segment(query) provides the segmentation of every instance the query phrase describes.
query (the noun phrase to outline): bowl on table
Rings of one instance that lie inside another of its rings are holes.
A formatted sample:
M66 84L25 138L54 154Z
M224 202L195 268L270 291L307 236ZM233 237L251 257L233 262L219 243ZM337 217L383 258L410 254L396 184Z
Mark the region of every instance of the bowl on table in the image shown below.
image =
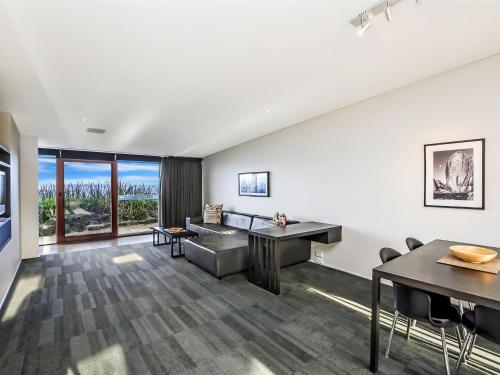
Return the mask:
M173 227L166 229L169 231L167 232L176 233L183 232L184 230L184 228L180 227Z
M449 248L452 254L459 259L466 262L471 263L479 264L489 262L497 257L497 252L489 249L475 246L456 245Z

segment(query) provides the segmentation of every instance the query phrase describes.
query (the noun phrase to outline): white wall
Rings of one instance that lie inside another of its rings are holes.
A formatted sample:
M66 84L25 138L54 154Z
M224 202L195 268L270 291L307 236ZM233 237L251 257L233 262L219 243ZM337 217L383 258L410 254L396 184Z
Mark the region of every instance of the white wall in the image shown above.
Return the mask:
M21 198L21 226L22 230L21 249L21 255L23 259L39 257L38 216L38 138L34 136L21 135L20 140L20 153L21 157L20 170L20 183L21 188L20 192Z
M20 215L19 192L19 177L20 149L19 145L20 141L20 136L17 128L9 113L4 112L0 112L0 143L10 149L11 155L11 214L12 238L0 252L0 307L1 307L8 292L10 286L14 278L19 265L21 257L20 250Z
M326 265L369 278L373 267L379 264L378 252L381 247L390 246L402 251L406 249L404 239L411 235L427 242L437 238L500 246L500 54L496 56L333 112L213 155L204 159L205 197L207 201L224 203L224 208L270 216L277 210L286 212L290 219L312 220L344 225L343 241L335 245L316 245L312 248L323 250ZM423 207L423 145L427 143L470 139L486 137L486 211ZM271 198L238 197L237 192L237 173L247 171L271 171Z

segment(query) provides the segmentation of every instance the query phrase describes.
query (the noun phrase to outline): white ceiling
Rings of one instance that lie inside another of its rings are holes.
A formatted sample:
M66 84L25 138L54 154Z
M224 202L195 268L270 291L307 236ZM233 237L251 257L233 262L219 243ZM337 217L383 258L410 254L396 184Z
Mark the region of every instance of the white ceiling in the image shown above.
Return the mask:
M0 109L12 112L23 134L39 135L40 146L48 146L165 155L204 156L293 124L500 52L500 0L426 0L418 7L413 0L405 0L393 8L394 19L389 25L382 15L373 21L373 25L362 38L349 23L350 19L372 4L372 0L9 0L0 0ZM106 135L87 134L86 127L106 128Z

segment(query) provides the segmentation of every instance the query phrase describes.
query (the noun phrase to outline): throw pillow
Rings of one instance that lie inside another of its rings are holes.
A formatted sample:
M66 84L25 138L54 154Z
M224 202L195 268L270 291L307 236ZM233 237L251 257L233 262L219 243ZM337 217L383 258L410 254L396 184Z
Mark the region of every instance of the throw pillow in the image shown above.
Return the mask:
M204 223L217 224L221 224L221 221L223 204L206 204L205 206L203 218Z

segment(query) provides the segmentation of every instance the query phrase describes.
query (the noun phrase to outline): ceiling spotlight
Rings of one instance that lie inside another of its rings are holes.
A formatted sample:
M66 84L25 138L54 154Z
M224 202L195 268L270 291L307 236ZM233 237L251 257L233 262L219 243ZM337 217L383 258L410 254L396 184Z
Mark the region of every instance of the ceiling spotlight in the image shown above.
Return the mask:
M385 11L387 20L389 23L392 19L392 12L391 7L388 1L386 4L386 8Z
M370 27L370 23L380 15L384 12L386 18L388 22L391 22L393 18L392 9L395 6L404 1L405 0L378 0L375 4L371 5L371 6L360 13L350 20L351 25L357 29L359 35L363 35L368 28ZM411 0L418 5L422 4L423 0Z
M358 31L358 34L361 35L363 35L367 29L371 26L371 23L364 19L362 15L360 15L360 21L361 19L360 28Z
M84 117L82 120L82 122L86 123L87 121L88 123L88 118Z

